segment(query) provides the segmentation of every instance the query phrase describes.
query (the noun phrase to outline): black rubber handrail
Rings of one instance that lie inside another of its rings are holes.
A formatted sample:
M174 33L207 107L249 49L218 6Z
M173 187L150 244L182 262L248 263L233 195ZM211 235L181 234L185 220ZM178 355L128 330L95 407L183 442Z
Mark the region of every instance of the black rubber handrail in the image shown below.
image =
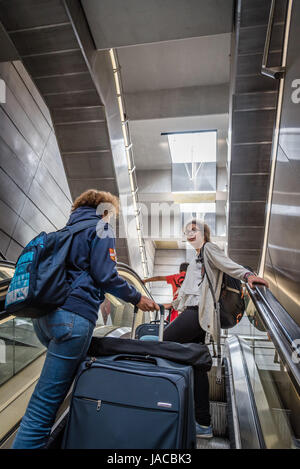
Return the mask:
M127 272L134 276L138 281L138 282L142 284L143 288L147 294L151 299L154 299L150 292L147 288L143 282L143 281L139 275L129 266L126 264L121 262L117 262L117 269L119 268L126 271Z
M300 341L300 327L289 314L274 296L270 290L265 287L256 287L252 290L247 284L247 288L251 298L254 303L257 310L267 332L270 336L296 388L298 393L300 393L300 355L297 356L297 340Z
M124 263L118 262L117 264L117 268L118 270L122 270L129 273L130 275L134 276L140 285L142 286L144 290L146 295L153 299L152 295L144 284L142 279L141 278L131 267ZM2 264L2 266L5 266L14 267L16 263L9 261L0 261L0 269ZM5 311L0 311L0 320L10 316L12 315L10 314ZM4 286L6 285L8 286L10 282L10 279L4 280L0 282L0 286Z

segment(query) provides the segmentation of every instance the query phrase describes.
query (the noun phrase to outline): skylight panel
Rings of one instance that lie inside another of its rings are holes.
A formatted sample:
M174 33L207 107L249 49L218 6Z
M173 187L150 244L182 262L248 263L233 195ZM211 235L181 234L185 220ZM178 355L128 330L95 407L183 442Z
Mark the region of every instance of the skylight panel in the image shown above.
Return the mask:
M189 132L167 133L171 157L173 163L197 163L216 162L216 157L217 135L216 131L201 131L197 132Z

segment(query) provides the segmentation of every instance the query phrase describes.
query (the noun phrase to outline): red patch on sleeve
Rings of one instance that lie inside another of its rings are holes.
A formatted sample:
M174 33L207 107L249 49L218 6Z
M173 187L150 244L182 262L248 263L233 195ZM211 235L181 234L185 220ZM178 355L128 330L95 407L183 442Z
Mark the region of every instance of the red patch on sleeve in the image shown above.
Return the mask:
M115 263L116 261L116 253L115 249L111 248L109 248L110 259L111 258Z

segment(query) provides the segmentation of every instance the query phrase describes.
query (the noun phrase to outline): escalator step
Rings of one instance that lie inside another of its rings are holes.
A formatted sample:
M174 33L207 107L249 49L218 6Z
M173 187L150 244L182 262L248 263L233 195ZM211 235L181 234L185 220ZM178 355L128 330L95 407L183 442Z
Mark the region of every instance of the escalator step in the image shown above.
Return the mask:
M197 437L197 449L230 449L230 443L228 439L219 437L214 437L210 439L206 439Z
M219 437L228 437L228 433L227 412L227 404L222 402L210 401L210 407L211 419L213 428L213 432L214 436Z

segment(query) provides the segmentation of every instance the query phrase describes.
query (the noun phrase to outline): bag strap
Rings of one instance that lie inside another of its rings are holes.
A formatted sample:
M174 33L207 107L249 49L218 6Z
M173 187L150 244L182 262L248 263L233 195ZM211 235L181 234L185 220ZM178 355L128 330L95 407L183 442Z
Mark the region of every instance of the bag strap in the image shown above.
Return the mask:
M213 300L217 321L217 364L216 383L218 384L222 384L222 377L221 358L222 358L221 354L220 331L221 331L220 312L220 307L219 303L216 299L215 293L210 279L205 267L204 254L204 248L206 243L205 242L201 249L199 257L202 262L204 269L204 275L206 275L208 281L209 287Z
M84 230L85 229L96 226L98 222L99 221L92 220L94 221L84 221L75 223L74 225L64 227L66 228L73 234L77 233Z
M90 228L96 226L98 222L96 224L94 219L92 223L91 221L86 221L78 222L72 226L66 226L67 230L73 235L85 229ZM88 275L89 271L84 271L71 283L70 288L69 294L78 286L84 277Z

